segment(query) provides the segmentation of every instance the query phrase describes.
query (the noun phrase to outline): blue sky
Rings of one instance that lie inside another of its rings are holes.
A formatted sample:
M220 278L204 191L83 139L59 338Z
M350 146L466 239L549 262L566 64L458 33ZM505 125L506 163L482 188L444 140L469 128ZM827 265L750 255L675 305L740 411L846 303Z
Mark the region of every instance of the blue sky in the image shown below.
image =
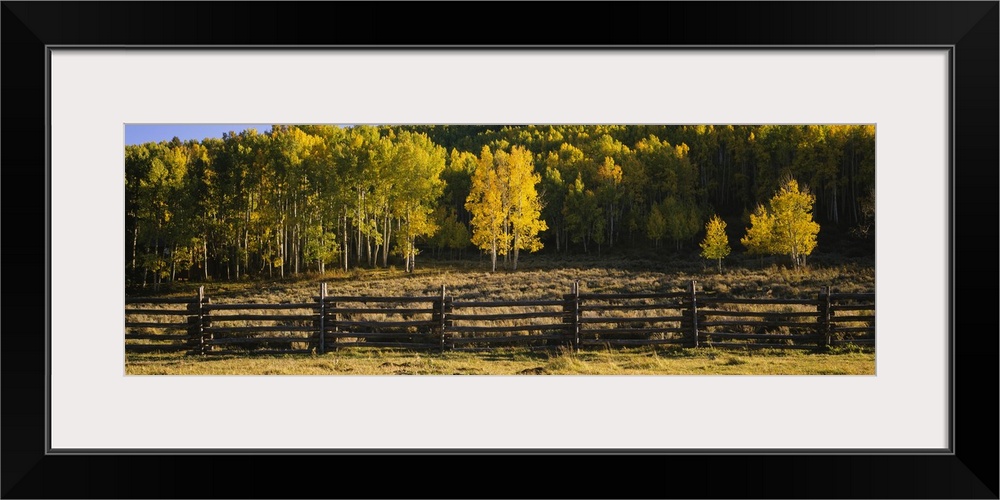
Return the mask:
M193 139L199 141L209 137L220 138L227 132L239 132L246 129L253 128L262 133L270 131L272 124L199 124L195 125L185 124L145 124L139 125L125 124L125 145L131 145L152 142L170 141L176 136L182 141Z

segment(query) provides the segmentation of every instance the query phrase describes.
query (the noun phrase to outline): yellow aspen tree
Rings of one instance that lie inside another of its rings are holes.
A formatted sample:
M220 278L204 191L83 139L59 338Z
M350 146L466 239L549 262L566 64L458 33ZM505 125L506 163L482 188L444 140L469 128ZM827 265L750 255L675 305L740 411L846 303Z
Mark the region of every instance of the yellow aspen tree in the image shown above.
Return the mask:
M516 269L520 250L537 251L543 247L538 233L547 229L547 225L540 217L542 206L536 188L542 177L534 172L532 152L518 145L509 152L499 149L494 153L487 147L483 148L471 180L470 193L466 202L466 209L470 212L473 231L471 240L478 248L490 252L492 271L496 270L497 255L503 255L506 261L512 257L512 267Z
M750 215L750 226L746 230L746 234L740 241L743 246L747 248L748 253L761 256L773 253L772 230L774 223L773 218L763 205L758 205L755 212Z
M702 249L701 256L707 259L717 259L719 273L722 273L721 263L722 259L729 255L731 250L725 230L727 224L715 214L705 225L706 234L705 238L700 245Z
M494 167L493 155L488 146L484 146L478 159L476 167L471 179L470 193L466 201L466 209L471 215L472 234L471 242L483 251L490 251L492 270L495 271L498 252L502 251L502 244L501 240L504 221L501 184L497 171Z
M510 216L512 204L511 189L510 190L512 168L510 155L503 149L510 145L505 141L501 141L493 155L495 169L498 180L498 186L500 194L500 211L502 215L501 233L498 241L497 254L504 256L504 267L506 268L510 260L511 243L513 238Z
M772 231L774 244L776 253L790 256L794 266L798 268L805 265L805 259L815 248L817 244L817 237L820 227L813 219L813 206L816 198L806 189L800 190L798 183L793 179L789 179L780 187L779 192L770 200L770 207L774 221Z
M768 207L758 206L756 212L750 216L751 227L747 228L747 233L741 241L751 254L766 254L789 255L795 268L804 267L806 258L817 246L817 237L820 227L813 219L813 207L816 197L804 189L800 189L796 180L790 179L785 181L768 203Z
M540 219L542 207L536 187L541 181L541 176L534 171L532 153L527 149L520 147L514 147L508 157L509 173L509 181L507 185L509 193L510 207L508 217L510 224L512 236L511 243L513 251L513 270L517 269L519 250L525 250L532 252L542 249L543 245L539 237L539 232L549 229L546 222Z

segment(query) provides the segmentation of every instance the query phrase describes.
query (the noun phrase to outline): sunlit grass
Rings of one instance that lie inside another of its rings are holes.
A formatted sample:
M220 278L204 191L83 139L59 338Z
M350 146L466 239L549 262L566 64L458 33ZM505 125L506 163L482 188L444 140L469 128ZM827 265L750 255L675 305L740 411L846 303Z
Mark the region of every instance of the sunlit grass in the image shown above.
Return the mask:
M535 352L523 349L514 349L484 352L449 352L439 353L370 348L355 348L319 355L213 356L187 356L183 354L127 354L126 373L130 375L474 375L683 375L707 374L750 375L796 375L813 374L848 375L873 375L875 371L875 354L869 350L844 349L831 353L814 353L805 351L708 349L664 349L644 347L633 349L598 349L573 352L566 350Z
M229 301L245 299L255 302L305 302L317 295L320 282L327 282L330 295L399 295L438 296L444 284L449 295L466 300L488 299L509 300L530 298L539 299L556 299L569 292L572 282L579 281L583 293L626 292L684 292L689 282L695 279L701 289L727 295L751 297L815 298L821 286L831 286L838 292L869 292L874 290L874 263L864 264L813 265L803 271L776 265L761 266L751 259L743 265L724 268L722 275L700 261L682 261L617 258L597 260L578 257L569 258L526 256L515 271L489 272L488 262L471 259L464 261L426 261L411 274L393 268L353 269L347 272L332 270L323 275L311 273L292 278L234 282L174 283L168 296L193 296L200 285L205 285L206 295L214 300ZM128 295L148 295L142 290L130 290Z

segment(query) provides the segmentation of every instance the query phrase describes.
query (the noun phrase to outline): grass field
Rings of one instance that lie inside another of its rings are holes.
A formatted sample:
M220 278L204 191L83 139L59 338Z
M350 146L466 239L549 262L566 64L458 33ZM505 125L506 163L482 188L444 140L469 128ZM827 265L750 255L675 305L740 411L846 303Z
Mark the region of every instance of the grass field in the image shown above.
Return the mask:
M292 278L255 281L205 283L206 294L216 300L251 299L256 302L281 301L308 301L318 293L319 283L327 281L330 295L439 295L442 284L447 286L449 295L466 300L557 299L569 292L572 283L579 280L582 293L629 292L681 292L695 279L701 289L726 295L752 297L815 298L821 286L830 286L838 292L869 292L875 289L874 259L856 259L848 262L823 266L813 265L808 269L800 271L773 265L760 266L754 258L741 265L723 269L720 275L708 261L675 261L620 257L609 259L574 257L569 260L548 256L523 259L517 271L488 272L488 261L423 261L411 275L394 268L356 269L347 272L332 270L323 275L305 274ZM161 292L169 296L192 296L202 283L179 282L162 287ZM149 295L150 289L126 290L129 296Z
M322 355L290 355L241 357L229 356L198 357L181 354L127 354L126 373L132 375L486 375L694 375L710 374L733 375L875 375L875 356L873 352L847 348L829 353L813 353L794 350L769 350L751 351L711 349L656 349L652 348L584 351L573 353L564 351L538 352L511 350L478 353L472 352L431 353L368 348L364 349L348 349Z
M429 263L410 274L394 269L365 269L260 281L213 283L176 283L160 293L165 296L192 296L200 284L205 286L206 295L215 303L238 302L263 303L312 301L324 281L330 295L371 295L438 296L443 284L457 300L500 300L557 299L569 292L572 283L579 280L581 293L680 292L694 279L701 289L735 297L814 298L822 285L840 292L869 292L874 290L874 264L863 260L796 271L778 266L762 266L749 263L719 272L701 262L667 262L625 258L563 261L552 257L526 259L517 272L483 270L486 264L474 261ZM875 352L848 348L820 353L795 350L746 350L654 348L603 350L597 348L578 352L533 352L527 349L487 352L411 352L357 347L319 355L241 356L192 357L181 354L127 354L125 371L129 374L223 374L246 375L279 374L343 374L366 375L412 374L480 374L487 375L552 374L646 375L657 374L875 374ZM130 296L149 295L150 290L128 290Z

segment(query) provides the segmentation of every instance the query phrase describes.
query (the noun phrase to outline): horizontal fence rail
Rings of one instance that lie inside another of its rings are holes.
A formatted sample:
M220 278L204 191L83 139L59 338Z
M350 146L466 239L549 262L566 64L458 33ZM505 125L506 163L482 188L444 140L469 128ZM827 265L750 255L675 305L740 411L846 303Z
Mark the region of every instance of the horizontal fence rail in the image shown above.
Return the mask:
M693 280L684 292L658 293L580 293L578 282L559 300L461 300L448 295L443 285L439 294L421 297L328 296L326 282L310 303L213 303L201 287L193 298L128 297L125 302L125 348L127 352L182 351L195 355L267 353L324 353L350 347L386 347L446 351L485 350L514 346L533 348L567 347L577 349L590 346L615 347L671 344L686 347L822 349L833 345L875 345L875 293L836 293L823 286L815 298L735 298L698 290Z
M684 293L583 294L575 295L578 313L574 319L579 333L577 343L582 346L595 345L620 346L670 344L685 344L690 342L684 333L691 333L686 309L688 294Z

